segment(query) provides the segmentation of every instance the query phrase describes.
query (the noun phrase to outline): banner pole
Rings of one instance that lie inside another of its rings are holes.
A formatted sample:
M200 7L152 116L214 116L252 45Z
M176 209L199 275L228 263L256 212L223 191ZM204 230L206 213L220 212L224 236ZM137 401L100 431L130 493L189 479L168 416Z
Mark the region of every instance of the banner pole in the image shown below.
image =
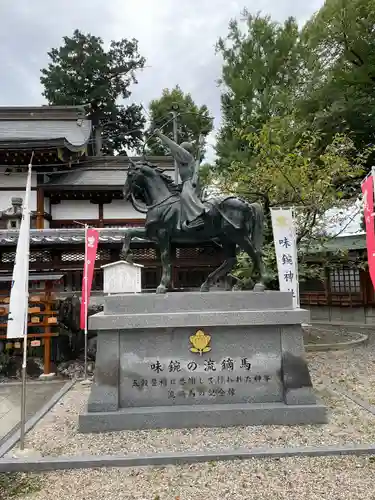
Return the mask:
M84 380L87 380L88 360L87 352L88 348L88 261L87 263L88 257L88 244L87 240L88 232L88 226L89 225L85 224L85 267L84 271L85 281L84 309L84 316L85 320L84 329Z
M23 219L28 221L27 229L28 233L26 258L24 263L25 269L25 289L26 305L24 313L23 349L22 370L21 408L20 423L20 450L23 451L25 447L25 436L26 414L26 393L27 371L27 353L28 331L28 316L29 294L29 270L30 248L30 217L29 198L29 194L31 183L31 176L32 162L34 153L33 151L28 168L28 179L26 189L25 201L23 213Z
M297 236L297 227L296 222L295 209L291 209L292 214L293 228L293 233L295 244L295 256L296 262L295 267L296 289L296 304L297 308L300 308L300 299L299 282L298 261L298 257Z
M26 412L26 389L27 367L27 346L28 338L27 334L28 326L28 308L26 309L25 318L24 331L23 350L22 373L22 380L21 403L21 409L20 432L20 449L24 451L25 441L25 434ZM29 296L27 289L27 300ZM27 277L28 280L28 274ZM28 305L28 299L27 302Z

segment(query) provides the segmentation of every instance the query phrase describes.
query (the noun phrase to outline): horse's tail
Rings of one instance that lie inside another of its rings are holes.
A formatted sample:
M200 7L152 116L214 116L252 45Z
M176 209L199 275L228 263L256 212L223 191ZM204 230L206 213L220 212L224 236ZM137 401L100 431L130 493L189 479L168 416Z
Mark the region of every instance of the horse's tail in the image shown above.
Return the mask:
M264 236L263 232L264 228L264 213L263 208L261 204L256 202L249 205L252 211L253 219L252 229L251 234L252 232L252 240L254 247L255 251L260 252L262 249Z

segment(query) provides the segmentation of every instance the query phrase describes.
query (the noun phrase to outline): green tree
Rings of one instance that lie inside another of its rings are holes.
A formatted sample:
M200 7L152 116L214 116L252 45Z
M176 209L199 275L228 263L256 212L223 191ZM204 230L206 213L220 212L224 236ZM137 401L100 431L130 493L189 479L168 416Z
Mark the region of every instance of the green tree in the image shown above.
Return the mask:
M326 0L325 4L306 25L303 31L306 42L324 70L324 74L319 83L301 106L302 113L313 121L315 127L323 132L328 142L335 133L348 133L358 149L366 148L373 143L373 131L375 127L375 39L373 35L373 29L375 22L375 0ZM359 191L360 178L349 186L351 194ZM374 158L371 154L367 168L373 163Z
M213 129L213 122L206 105L199 106L194 102L190 93L184 93L178 85L171 90L164 89L160 98L152 101L149 105L149 113L152 126L160 128L164 134L173 139L173 123L171 111L176 108L177 117L178 139L179 143L186 141L191 142L197 147L200 134L205 138ZM159 140L152 136L151 130L145 135L149 138L147 145L148 154L153 155L164 155L168 154L168 150ZM201 157L204 158L204 143L201 152Z
M276 268L269 209L274 206L297 206L298 240L300 255L300 278L318 274L323 267L305 266L306 251L312 245L323 247L328 237L326 233L326 211L335 207L342 208L346 202L353 203L360 191L359 182L373 162L374 150L372 136L373 124L373 85L375 81L375 43L371 34L375 23L374 0L327 0L321 10L300 30L292 17L282 24L273 22L268 16L252 15L245 11L245 27L235 20L230 23L228 37L219 40L217 47L223 58L223 68L221 81L223 121L217 146L218 161L214 167L215 178L225 192L239 195L251 201L262 201L267 216L265 253L271 280L277 285ZM251 264L243 254L236 274L245 282L250 279Z
M89 105L94 125L103 131L103 152L108 154L119 153L124 153L127 148L139 148L142 137L142 132L145 122L141 107L134 104L125 106L118 101L127 99L131 96L130 85L137 82L136 77L136 71L144 67L145 60L138 52L138 43L136 39L129 40L111 41L108 50L105 49L101 38L75 30L72 37L65 36L61 47L52 49L48 54L50 61L47 67L41 70L42 75L40 81L44 88L43 95L51 105Z
M308 124L299 122L294 115L277 118L273 118L256 133L247 131L245 127L234 131L238 139L247 143L253 152L250 165L246 162L233 162L232 167L221 174L221 189L227 193L234 193L250 201L262 201L266 214L265 243L265 255L271 283L277 284L276 264L272 238L272 231L270 221L270 207L295 206L297 217L297 241L301 252L299 261L301 278L321 273L322 267L306 266L305 258L307 250L313 245L323 247L327 239L325 214L329 209L342 206L344 193L335 187L346 182L364 173L364 165L371 150L358 154L350 137L337 133L330 144L325 147L321 154L315 154L322 140L319 133L308 128ZM243 255L236 275L246 282L250 276L251 264Z
M221 100L223 121L216 148L219 159L217 169L229 169L233 161L244 161L252 156L253 152L249 148L249 143L233 132L239 127L244 128L249 132L260 131L263 125L273 117L287 115L294 109L298 100L307 92L317 77L319 68L310 57L305 40L301 38L299 27L294 18L289 18L282 24L273 22L269 16L253 15L245 10L243 21L232 20L229 25L229 33L225 39L218 39L217 48L223 59L222 76L220 82L222 90Z

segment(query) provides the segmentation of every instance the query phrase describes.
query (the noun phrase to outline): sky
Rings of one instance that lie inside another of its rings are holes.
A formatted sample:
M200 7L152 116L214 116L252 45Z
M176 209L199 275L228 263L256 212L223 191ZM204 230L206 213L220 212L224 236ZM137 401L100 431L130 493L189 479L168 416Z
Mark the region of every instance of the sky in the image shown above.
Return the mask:
M363 209L363 203L362 199L358 199L353 203L346 207L339 207L328 210L325 215L326 227L327 233L332 236L343 236L365 234L363 227L362 229Z
M220 92L217 81L221 73L221 59L215 53L214 46L219 37L226 35L230 18L240 18L244 6L252 13L260 12L271 15L274 20L282 21L289 16L294 16L301 24L322 6L324 0L241 0L81 0L0 0L0 59L1 63L0 106L21 106L45 104L39 80L40 74L39 70L48 64L47 52L53 47L59 47L62 43L62 37L71 35L75 28L101 37L108 43L111 39L137 38L140 52L146 59L146 68L138 74L139 84L132 87L132 100L147 106L151 100L160 96L163 88L172 88L178 83L184 92L190 92L198 105L206 104L215 120L215 128L220 125ZM209 162L214 153L211 146L206 158ZM210 144L214 144L214 132L209 139Z

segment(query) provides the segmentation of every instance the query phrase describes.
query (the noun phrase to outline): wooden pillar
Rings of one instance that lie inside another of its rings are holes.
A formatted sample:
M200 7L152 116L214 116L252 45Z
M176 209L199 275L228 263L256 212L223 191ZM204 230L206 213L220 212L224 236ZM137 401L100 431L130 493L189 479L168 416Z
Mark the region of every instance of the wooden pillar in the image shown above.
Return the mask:
M51 373L50 369L51 365L51 337L49 336L45 336L44 341L44 374L48 375L49 374Z
M100 228L104 227L103 209L103 203L101 202L98 203L99 211L99 222L98 227L100 227Z
M331 289L330 291L331 286L330 279L329 268L325 267L324 272L324 288L326 300L326 304L327 306L331 306Z
M50 335L51 333L51 327L46 325L48 316L49 318L49 313L51 313L51 293L52 281L46 281L45 290L45 311L46 315L44 317L45 326L44 331L44 374L51 374L51 339Z
M37 211L36 228L39 229L44 229L44 190L43 188L38 186L37 189Z

